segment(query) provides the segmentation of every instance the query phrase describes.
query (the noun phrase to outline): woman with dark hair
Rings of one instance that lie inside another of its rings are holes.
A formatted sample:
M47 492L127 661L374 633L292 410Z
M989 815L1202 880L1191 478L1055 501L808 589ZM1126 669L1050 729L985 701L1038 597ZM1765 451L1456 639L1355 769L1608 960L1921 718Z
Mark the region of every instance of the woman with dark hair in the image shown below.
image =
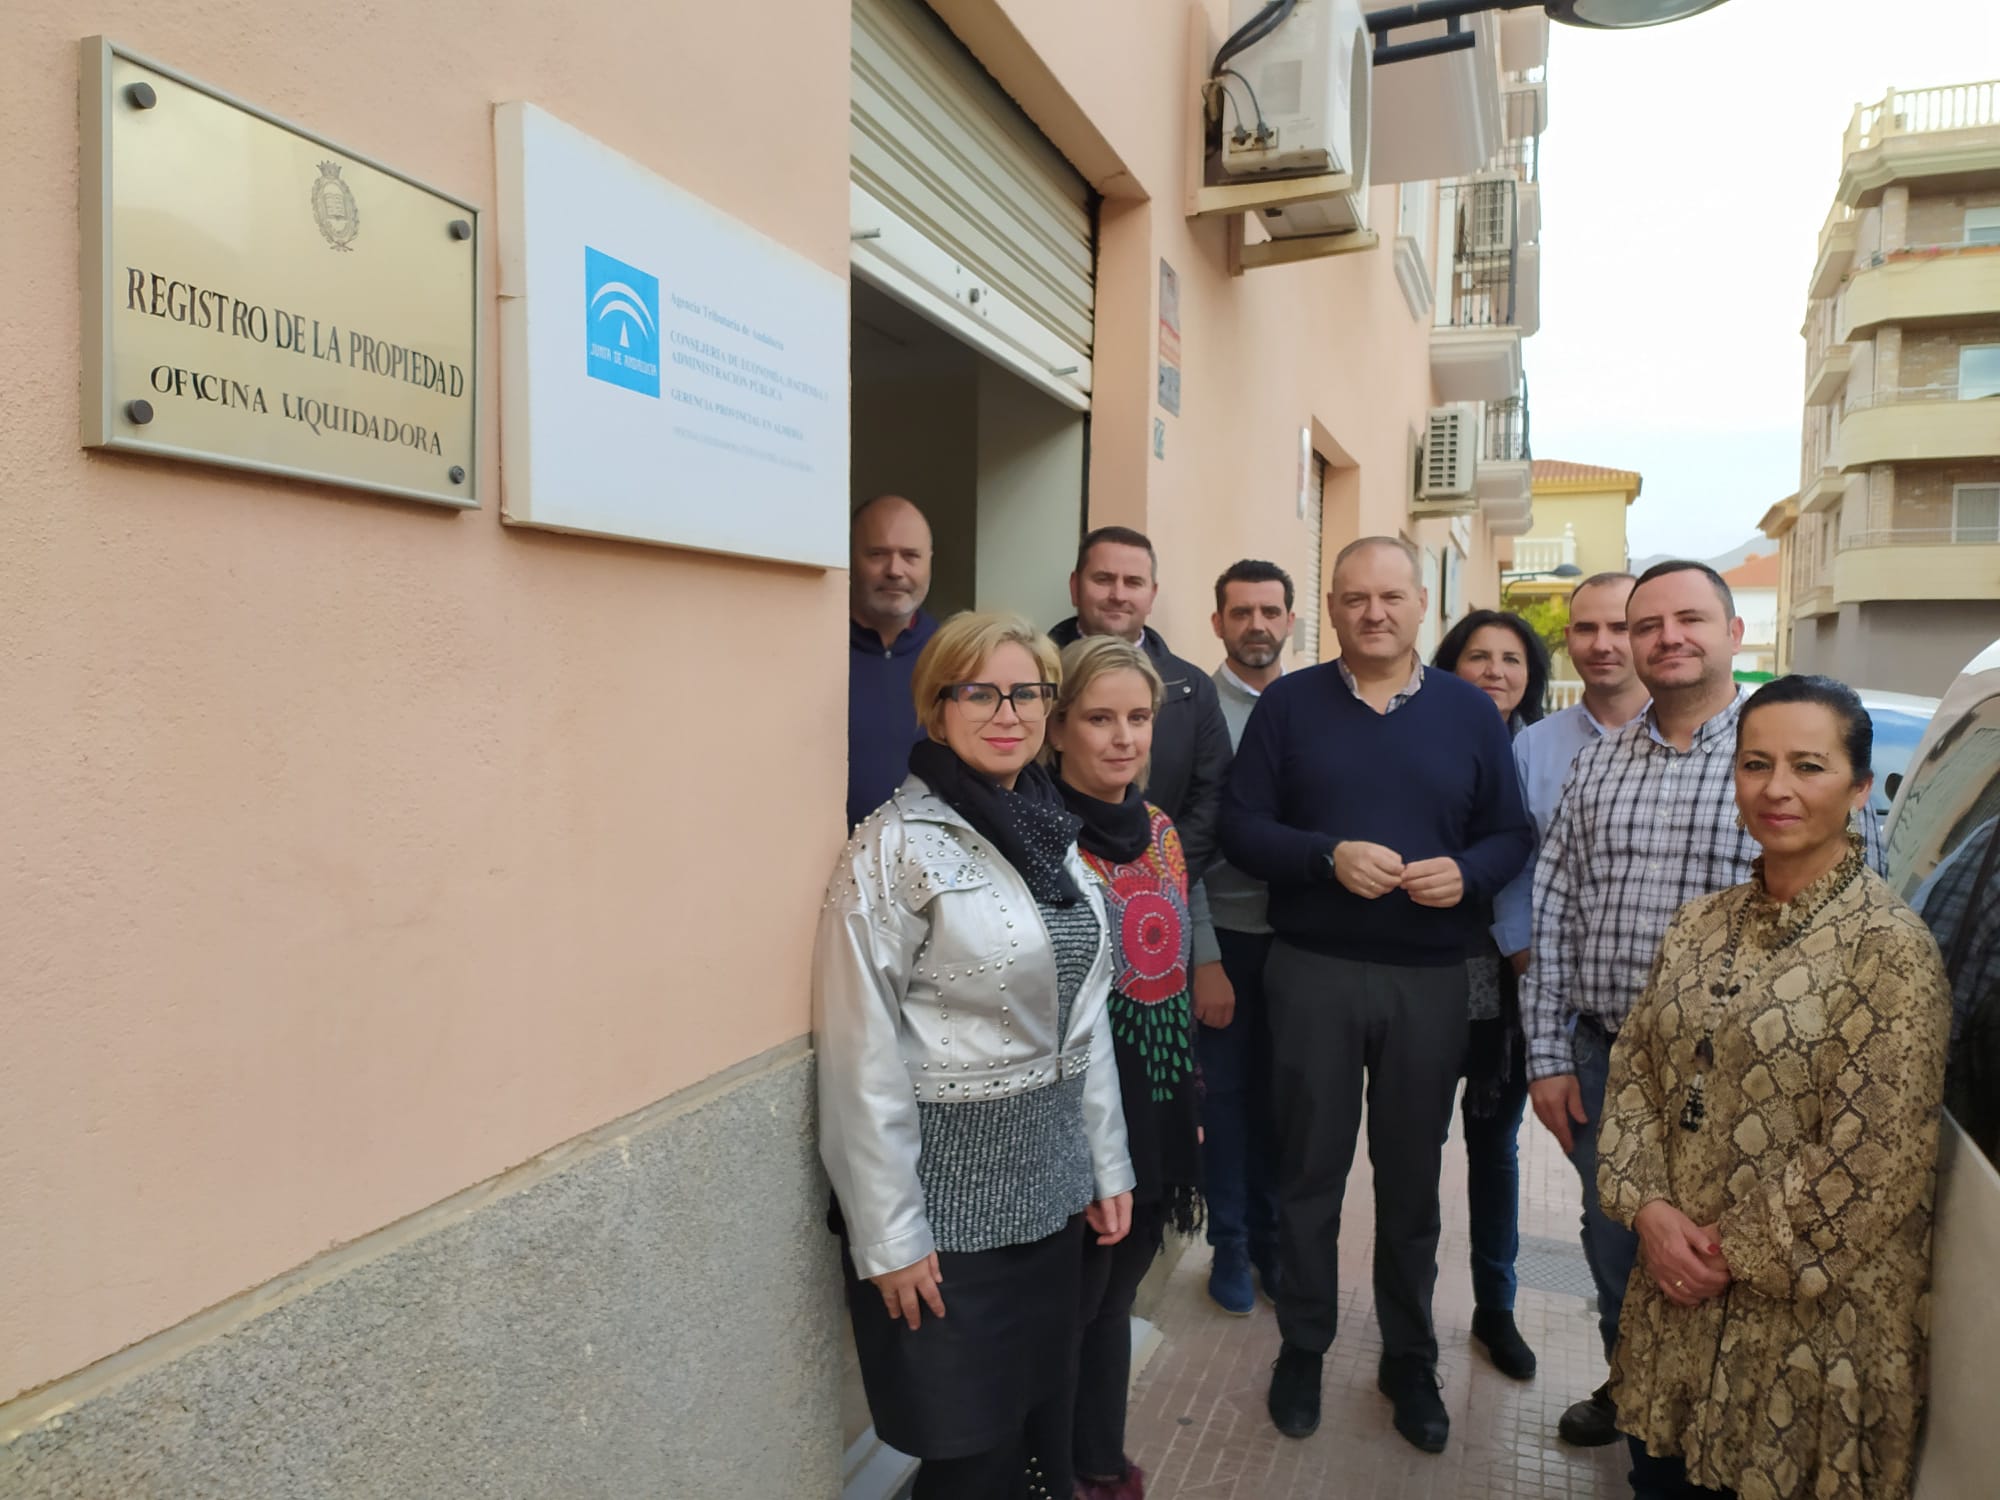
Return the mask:
M1739 817L1762 850L1749 881L1683 905L1666 933L1646 991L1615 1039L1599 1139L1599 1187L1605 1213L1636 1230L1642 1243L1622 1311L1610 1389L1633 1450L1633 1491L1644 1500L1737 1493L1776 1500L1901 1500L1910 1490L1922 1402L1937 1139L1951 989L1929 930L1868 866L1855 822L1871 788L1872 723L1852 689L1823 677L1785 676L1759 689L1740 710L1733 771Z
M1536 1357L1519 1332L1513 1314L1519 1234L1518 1138L1528 1095L1524 1035L1519 1015L1517 969L1488 934L1483 949L1467 958L1470 1030L1463 1072L1466 1082L1462 1111L1468 1170L1467 1198L1475 1306L1471 1331L1503 1374L1525 1381L1536 1372ZM1433 664L1485 690L1512 733L1544 717L1550 670L1549 652L1533 629L1518 615L1484 608L1470 613L1453 627L1435 652Z
M1548 687L1552 673L1550 651L1531 625L1517 613L1480 608L1469 613L1452 627L1434 653L1433 665L1473 683L1491 696L1513 732L1540 720L1546 715Z

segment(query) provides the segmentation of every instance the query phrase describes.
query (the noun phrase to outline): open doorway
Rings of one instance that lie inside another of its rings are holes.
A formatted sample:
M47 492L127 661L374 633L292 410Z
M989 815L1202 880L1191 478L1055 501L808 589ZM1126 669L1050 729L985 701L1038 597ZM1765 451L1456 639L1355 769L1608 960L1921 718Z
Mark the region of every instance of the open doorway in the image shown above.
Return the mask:
M1055 399L857 275L852 281L852 387L851 496L856 505L880 493L901 493L922 508L933 526L935 554L929 610L940 618L964 608L1013 609L1044 629L1068 614L1067 579L1083 524L1087 415Z

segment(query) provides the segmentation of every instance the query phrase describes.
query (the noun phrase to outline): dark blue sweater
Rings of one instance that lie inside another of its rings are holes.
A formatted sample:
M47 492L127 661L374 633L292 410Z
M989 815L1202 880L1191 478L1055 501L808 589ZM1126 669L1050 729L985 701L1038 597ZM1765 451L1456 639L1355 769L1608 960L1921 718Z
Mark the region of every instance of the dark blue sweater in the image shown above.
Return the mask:
M907 776L910 748L922 735L917 720L911 686L916 657L938 628L935 619L920 611L892 645L885 649L876 630L850 621L850 692L849 703L847 817L850 830L886 801Z
M1491 900L1527 863L1534 844L1505 725L1487 695L1448 672L1427 668L1417 694L1389 715L1379 714L1350 690L1334 663L1285 674L1264 691L1238 745L1225 798L1220 843L1231 865L1270 884L1269 920L1276 933L1301 947L1343 958L1411 966L1441 966L1462 960L1480 942ZM1325 860L1338 841L1384 844L1409 863L1443 855L1458 860L1466 893L1450 910L1420 906L1401 890L1367 901L1334 882Z

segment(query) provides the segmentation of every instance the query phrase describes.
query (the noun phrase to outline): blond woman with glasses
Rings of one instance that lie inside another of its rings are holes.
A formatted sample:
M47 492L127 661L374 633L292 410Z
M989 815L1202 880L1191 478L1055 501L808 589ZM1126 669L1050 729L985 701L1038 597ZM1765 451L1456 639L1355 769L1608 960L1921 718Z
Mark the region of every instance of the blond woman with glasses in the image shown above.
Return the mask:
M822 1155L834 1188L849 1307L869 1407L882 1440L922 1460L915 1500L1019 1496L1071 1497L1070 1413L1084 1243L1117 1244L1130 1230L1133 1183L1107 1004L1113 966L1103 899L1077 852L1078 823L1040 762L1061 671L1049 640L1014 616L970 613L947 620L917 659L914 702L927 738L912 749L909 779L858 828L834 870L818 933L813 981Z

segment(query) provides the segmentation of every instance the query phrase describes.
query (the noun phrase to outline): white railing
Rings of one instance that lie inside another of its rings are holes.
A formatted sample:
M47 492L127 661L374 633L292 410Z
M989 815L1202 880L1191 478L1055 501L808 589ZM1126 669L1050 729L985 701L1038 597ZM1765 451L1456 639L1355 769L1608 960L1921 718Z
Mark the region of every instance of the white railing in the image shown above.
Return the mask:
M1577 559L1577 547L1573 526L1566 526L1562 537L1523 537L1514 542L1514 561L1508 576L1524 574L1551 574L1562 565L1575 566Z
M1846 133L1845 150L1848 155L1880 145L1886 139L1897 136L1986 127L2000 125L2000 80L1901 92L1890 89L1879 103L1857 106Z
M1579 680L1555 678L1548 683L1547 709L1551 713L1574 706L1582 701L1584 684Z

